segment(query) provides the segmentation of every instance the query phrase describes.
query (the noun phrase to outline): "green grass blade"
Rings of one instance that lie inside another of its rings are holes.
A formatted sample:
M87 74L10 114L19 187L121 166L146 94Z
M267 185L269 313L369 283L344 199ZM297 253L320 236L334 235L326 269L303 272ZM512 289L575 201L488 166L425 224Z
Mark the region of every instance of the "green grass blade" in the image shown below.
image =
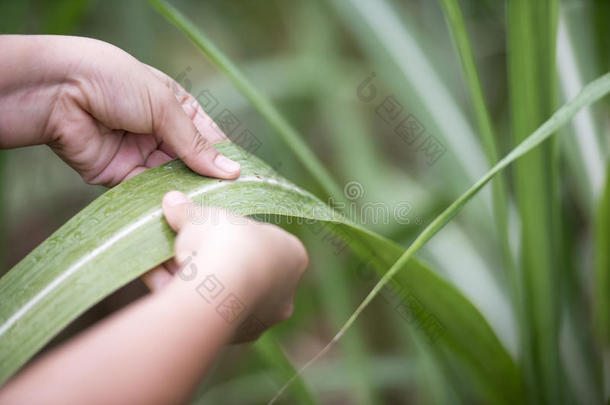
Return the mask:
M172 188L183 191L196 201L206 205L223 207L243 215L276 215L296 217L306 224L322 224L325 228L317 234L334 244L330 235L337 235L382 274L404 252L400 246L345 219L311 194L284 180L260 160L252 156L247 159L243 150L230 142L216 145L220 151L242 164L242 174L237 181L225 181L200 177L177 160L149 170L108 191L75 216L13 268L0 282L0 296L4 297L0 311L0 383L7 379L60 330L97 301L171 256L174 234L162 218L160 205L163 195ZM406 275L409 285L399 285L402 293L395 304L403 313L416 312L411 318L429 316L417 322L411 321L414 327L423 329L427 318L432 319L433 334L442 331L433 348L455 355L459 361L468 365L465 370L477 385L497 388L498 394L519 402L520 378L515 364L478 311L457 289L433 273L428 267L413 260ZM414 309L414 302L421 303Z
M598 45L597 49L599 53L599 57L601 62L601 66L602 70L610 70L610 26L606 23L610 17L610 3L604 0L593 0L594 28Z
M595 206L603 191L605 170L605 145L601 141L602 137L595 111L589 108L584 110L573 120L573 124L569 130L573 131L575 135L571 137L566 137L566 142L562 142L562 154L566 157L571 176L575 179L577 189L574 197L579 200L583 210L591 214L595 213ZM595 66L591 66L590 61L596 60L594 50L594 40L589 30L590 20L572 17L568 11L568 7L562 7L559 20L557 38L557 69L564 101L574 96L583 85L587 77L591 78L599 74Z
M577 248L583 235L578 230L581 223L594 224L598 213L598 206L603 192L606 169L605 154L605 144L601 141L600 120L603 104L599 104L583 109L562 132L571 132L570 136L562 135L558 136L562 172L561 181L570 192L562 195L561 202L574 201L569 206L569 213L580 211L584 217L577 221L574 215L562 215L563 261L566 265L561 280L560 292L562 313L560 342L562 366L568 386L574 395L569 401L581 403L602 403L603 390L602 375L602 363L591 326L591 317L582 315L591 310L582 277L583 261L590 253L581 251ZM593 61L597 61L591 27L591 17L563 3L560 7L557 35L557 69L562 101L570 100L581 88L586 81L600 74L598 67Z
M311 365L315 360L328 351L333 344L338 341L375 297L394 279L402 272L408 274L414 271L411 267L407 270L409 262L417 251L457 215L467 202L475 196L493 177L514 161L531 151L554 134L557 130L567 123L578 111L603 97L610 92L610 72L590 83L571 101L560 108L546 121L509 153L429 224L384 275L367 296L329 344L304 367Z
M450 31L462 65L479 132L479 136L482 142L484 151L491 166L498 161L499 156L492 122L484 95L476 65L475 59L460 8L457 0L440 0ZM518 289L518 279L509 241L507 187L503 174L499 174L492 184L492 192L494 215L504 258L506 269L508 273L508 278L512 283L512 292L516 296Z
M563 261L558 257L564 250L560 248L561 235L557 159L557 143L552 141L533 152L515 165L514 170L516 200L521 219L521 261L524 309L523 336L523 359L530 383L537 388L531 392L536 403L560 403L564 397L561 393L566 386L562 381L559 353L559 330L560 308L558 291L563 272L561 268ZM550 115L554 107L556 96L555 41L558 13L556 0L542 0L534 2L526 0L513 0L508 3L508 64L512 138L515 145L523 140Z
M339 199L343 196L342 192L323 165L291 125L278 111L268 99L257 89L251 83L243 74L216 46L208 37L175 8L162 0L149 0L150 4L163 16L182 31L195 45L205 53L208 57L233 83L261 114L283 139L298 159L324 190L327 195Z
M472 48L470 43L461 11L457 0L440 0L449 29L463 69L478 128L480 137L486 156L490 162L495 163L499 157L496 144L492 122L487 106L480 81Z

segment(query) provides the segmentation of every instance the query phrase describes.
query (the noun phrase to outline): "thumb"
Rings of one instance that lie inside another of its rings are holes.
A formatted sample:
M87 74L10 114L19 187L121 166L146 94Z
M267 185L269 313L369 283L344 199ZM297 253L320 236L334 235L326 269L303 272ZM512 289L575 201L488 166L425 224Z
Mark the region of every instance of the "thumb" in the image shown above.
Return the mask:
M194 205L184 193L177 191L170 191L163 197L162 206L163 213L169 225L175 232L179 232L188 222L189 218L189 209Z
M153 104L152 108L154 133L163 143L167 144L186 165L194 171L202 175L226 179L236 178L240 172L240 164L222 155L213 147L212 142L200 133L171 92L166 88L162 97L151 101Z

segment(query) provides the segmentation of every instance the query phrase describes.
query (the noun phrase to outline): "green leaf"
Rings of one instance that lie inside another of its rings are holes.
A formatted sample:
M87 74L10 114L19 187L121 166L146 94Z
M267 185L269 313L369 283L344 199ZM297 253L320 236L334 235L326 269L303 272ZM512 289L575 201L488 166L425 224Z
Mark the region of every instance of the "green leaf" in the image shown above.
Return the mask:
M491 117L488 110L476 65L476 63L461 11L457 0L440 0L450 31L453 41L458 52L464 73L470 97L472 102L480 137L487 157L490 162L495 163L498 159L498 154Z
M173 233L162 218L160 203L164 194L171 189L181 190L198 202L207 205L224 207L242 215L273 216L292 216L311 226L322 224L325 229L320 235L335 243L329 235L338 235L356 252L365 258L382 274L404 251L400 246L347 220L311 194L279 177L265 164L232 143L217 144L220 151L242 164L242 174L236 181L226 181L201 177L176 161L151 169L108 191L75 216L13 268L0 282L0 294L4 301L0 309L0 382L4 381L22 365L59 331L86 309L116 289L172 256ZM470 365L467 369L481 385L497 387L500 383L511 389L498 391L507 398L519 398L520 377L516 366L481 315L454 287L436 275L424 265L412 260L408 267L413 270L405 274L407 285L399 285L402 292L396 305L403 307L402 312L416 311L409 319L422 318L412 325L435 338L434 348L448 352ZM427 318L434 320L431 331L425 328ZM481 337L480 342L474 341L471 336Z
M558 290L563 260L559 259L564 250L560 248L560 232L559 197L556 142L550 142L536 150L514 166L516 199L521 219L521 251L522 285L524 309L523 336L523 358L530 380L537 388L532 392L537 403L559 403L566 385L561 383L561 369L559 355L559 324L560 310ZM555 95L556 79L555 58L557 15L557 0L541 0L534 2L527 0L513 0L508 3L508 58L512 137L515 145L523 140L551 114L555 106Z

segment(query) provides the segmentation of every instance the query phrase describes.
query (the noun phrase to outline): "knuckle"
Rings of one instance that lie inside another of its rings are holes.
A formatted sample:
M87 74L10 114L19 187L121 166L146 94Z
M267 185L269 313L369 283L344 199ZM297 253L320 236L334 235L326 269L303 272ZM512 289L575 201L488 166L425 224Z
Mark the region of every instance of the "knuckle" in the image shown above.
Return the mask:
M198 155L206 152L211 149L211 143L198 131L196 129L191 141L192 142L191 149L192 153Z
M171 109L172 103L175 103L175 99L168 89L160 89L158 90L149 90L146 95L148 101L150 112L150 121L152 122L153 132L160 135L166 132L162 130L168 127L171 119ZM165 138L163 141L167 141Z

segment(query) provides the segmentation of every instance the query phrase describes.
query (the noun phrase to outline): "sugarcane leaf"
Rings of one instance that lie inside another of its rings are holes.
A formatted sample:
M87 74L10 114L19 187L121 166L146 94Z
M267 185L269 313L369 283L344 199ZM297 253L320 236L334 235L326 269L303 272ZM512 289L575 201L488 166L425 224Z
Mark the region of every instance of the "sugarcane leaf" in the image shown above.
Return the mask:
M108 191L71 219L33 251L0 280L0 295L3 299L0 315L0 381L4 381L65 326L88 308L115 290L171 256L174 235L162 217L160 202L167 191L175 189L182 191L201 204L224 207L242 215L296 217L306 226L321 224L326 228L323 233L337 235L382 275L404 250L400 246L347 220L311 194L281 178L262 162L231 143L217 144L219 151L242 164L242 174L238 180L226 181L202 177L191 171L180 161L174 161L147 171ZM421 321L413 321L413 326L434 337L436 349L448 351L472 366L474 376L486 386L493 386L496 375L487 375L481 367L485 364L503 375L497 380L518 388L520 380L516 366L478 311L449 283L437 276L425 265L412 261L408 267L414 269L408 280L410 285L399 285L401 293L397 304L403 313L410 313L415 302L418 312L411 315L411 320L429 314L437 321L432 332L426 331ZM469 336L483 336L481 345ZM417 283L428 283L425 287ZM193 221L198 219L194 212Z
M558 288L564 262L561 258L560 215L556 142L552 139L514 165L516 201L521 219L521 262L523 278L524 319L522 323L525 350L524 363L537 389L532 391L534 401L540 403L560 403L568 384L563 384L559 355L559 326L560 310ZM556 74L555 59L557 14L558 0L543 0L532 2L525 0L515 0L508 3L507 13L508 33L508 64L512 137L515 145L522 141L552 113L556 102Z

